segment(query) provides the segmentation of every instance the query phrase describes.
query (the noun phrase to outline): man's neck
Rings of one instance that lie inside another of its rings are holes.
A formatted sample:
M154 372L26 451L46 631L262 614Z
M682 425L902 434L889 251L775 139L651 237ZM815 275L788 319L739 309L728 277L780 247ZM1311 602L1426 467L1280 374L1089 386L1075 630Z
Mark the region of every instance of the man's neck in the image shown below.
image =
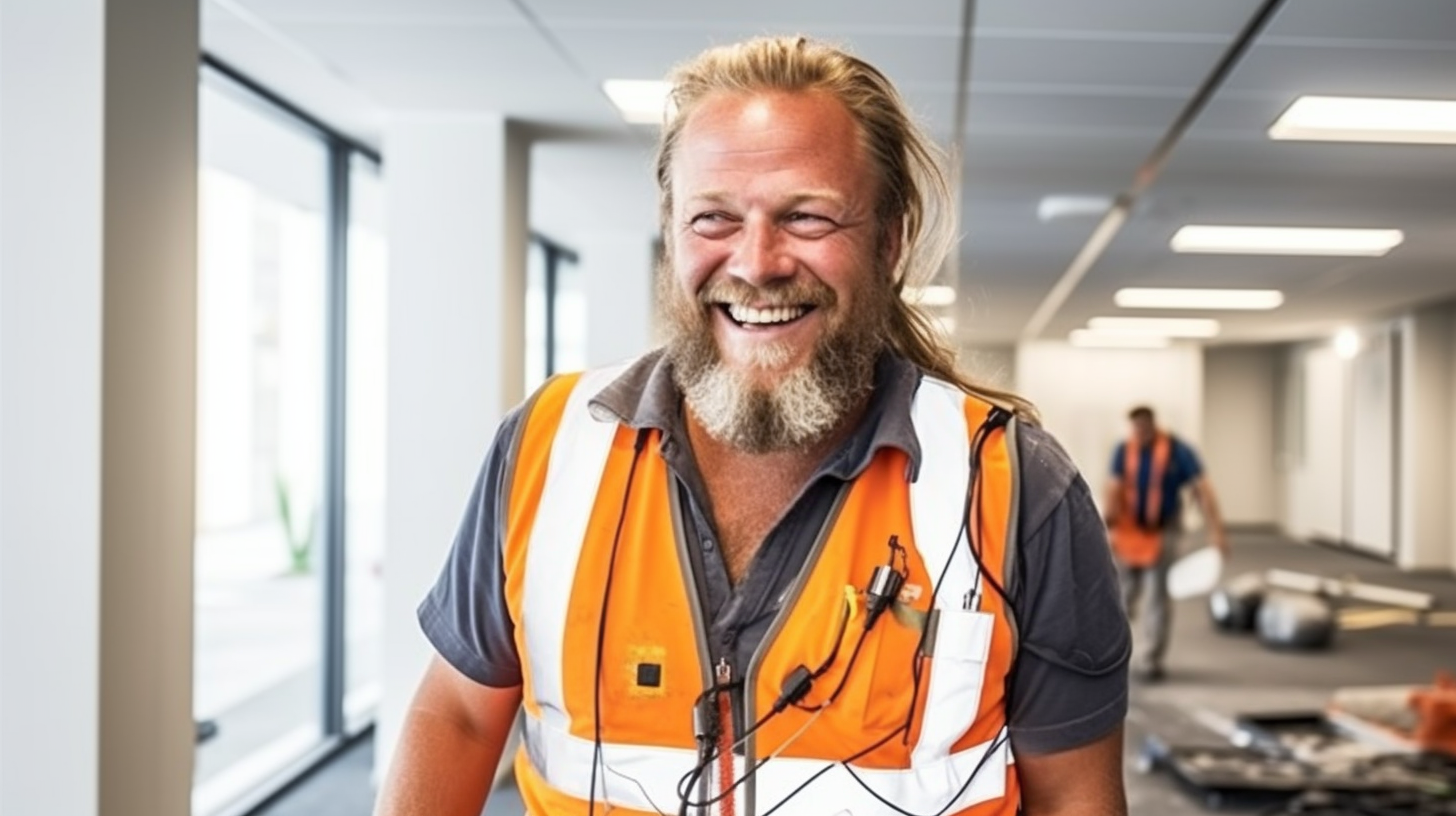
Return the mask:
M740 580L769 532L778 524L823 461L842 445L864 418L869 402L866 398L822 439L799 448L761 453L743 451L712 437L688 407L684 412L688 438L711 505L709 510L720 536L725 563L734 583Z

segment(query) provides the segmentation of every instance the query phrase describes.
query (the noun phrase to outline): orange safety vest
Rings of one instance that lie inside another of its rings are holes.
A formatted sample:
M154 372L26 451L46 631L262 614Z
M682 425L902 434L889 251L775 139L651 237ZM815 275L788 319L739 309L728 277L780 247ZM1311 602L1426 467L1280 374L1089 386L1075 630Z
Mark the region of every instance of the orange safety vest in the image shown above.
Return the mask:
M1172 449L1171 436L1158 432L1152 444L1151 465L1142 517L1138 517L1138 487L1142 448L1135 439L1129 439L1124 446L1124 463L1122 481L1122 510L1111 532L1111 542L1117 558L1127 566L1143 568L1156 564L1161 554L1164 534L1162 514L1163 486Z
M1009 816L1019 811L1020 793L1007 734L1006 683L1017 643L1011 612L989 582L1004 588L1016 535L1017 483L1013 420L989 432L982 450L977 488L981 572L961 533L969 482L970 442L992 406L928 377L918 388L911 415L923 451L918 479L911 485L904 451L882 449L841 500L743 677L745 721L755 724L770 711L785 679L797 666L819 666L842 638L839 655L801 703L811 709L845 679L841 696L815 714L790 706L743 739L730 771L745 782L732 793L739 816L883 813L881 798L909 812ZM699 764L693 726L694 704L714 682L703 616L696 600L682 529L684 517L654 430L644 440L631 428L590 416L587 403L619 374L621 369L555 378L537 394L522 425L507 502L504 551L505 587L523 672L524 739L514 766L527 812L539 816L586 814L600 733L595 799L599 807L641 816L679 811L678 784ZM883 615L868 633L847 678L843 675L865 611L859 589L885 559L891 534L905 547L909 574L899 601L916 612ZM696 802L723 793L714 764L689 796ZM935 629L922 656L919 621ZM909 734L894 734L909 718Z

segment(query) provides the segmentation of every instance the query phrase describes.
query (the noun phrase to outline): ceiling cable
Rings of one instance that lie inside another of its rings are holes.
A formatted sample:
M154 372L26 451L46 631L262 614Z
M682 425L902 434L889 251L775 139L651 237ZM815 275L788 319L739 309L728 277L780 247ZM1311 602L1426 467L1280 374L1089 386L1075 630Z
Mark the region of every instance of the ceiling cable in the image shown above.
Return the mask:
M1240 32L1204 81L1189 100L1157 145L1138 169L1129 188L1118 195L1086 243L1034 313L1022 333L1023 342L1037 339L1085 275L1096 263L1127 221L1138 198L1150 188L1162 171L1173 150L1281 6L1284 0L1265 0Z

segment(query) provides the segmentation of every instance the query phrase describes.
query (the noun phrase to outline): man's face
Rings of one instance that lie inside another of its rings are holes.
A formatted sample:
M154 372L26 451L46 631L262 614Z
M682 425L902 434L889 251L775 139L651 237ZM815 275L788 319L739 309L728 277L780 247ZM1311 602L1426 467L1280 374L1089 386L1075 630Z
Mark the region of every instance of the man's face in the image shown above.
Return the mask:
M663 282L677 377L696 413L721 412L727 425L750 420L740 415L776 395L799 403L783 409L821 415L820 425L839 420L870 387L874 359L884 344L884 327L890 301L889 261L874 214L879 180L860 143L854 122L840 101L821 93L722 94L708 98L692 113L675 148L672 165L671 253ZM741 447L765 450L812 440L816 432L806 430L778 440L751 431ZM819 405L804 405L805 397L777 393L802 387L817 392ZM796 421L792 416L760 417L770 425ZM733 405L702 405L710 400Z
M1151 441L1154 437L1156 432L1156 428L1152 419L1147 417L1140 416L1131 420L1133 437L1141 443L1145 444Z

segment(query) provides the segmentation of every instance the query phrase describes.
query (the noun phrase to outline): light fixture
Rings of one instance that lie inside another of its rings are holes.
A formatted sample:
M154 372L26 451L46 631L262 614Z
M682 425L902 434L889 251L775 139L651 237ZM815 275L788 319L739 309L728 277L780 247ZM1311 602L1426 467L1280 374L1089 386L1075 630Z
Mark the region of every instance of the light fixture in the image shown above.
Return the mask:
M1104 332L1087 329L1078 329L1071 332L1068 339L1072 346L1082 348L1112 348L1149 349L1166 348L1171 345L1171 338L1163 335L1114 333Z
M628 123L637 124L661 124L664 119L672 86L669 82L654 80L628 80L614 79L603 82L603 90Z
M1349 360L1357 356L1361 348L1361 338L1358 332L1351 328L1344 328L1337 333L1333 341L1333 346L1337 355L1343 359Z
M1216 310L1267 310L1277 308L1285 299L1279 290L1171 288L1123 288L1114 293L1114 302L1118 307L1127 308L1195 309Z
M1252 254L1257 255L1294 255L1383 256L1403 241L1404 235L1399 229L1363 229L1248 226L1186 225L1175 233L1170 242L1172 250L1182 253Z
M1094 217L1103 215L1113 204L1111 197L1095 195L1065 195L1059 194L1045 196L1038 202L1037 213L1039 221L1048 222L1062 218L1079 217Z
M1093 317L1088 322L1087 327L1099 333L1110 334L1127 334L1160 335L1168 337L1207 338L1216 336L1221 329L1218 320L1202 318Z
M922 287L906 286L902 293L902 299L910 303L925 306L949 306L955 304L957 296L955 288L947 285L931 285Z
M1428 144L1456 144L1456 100L1405 99L1315 96L1301 96L1269 127L1268 136L1273 139Z

